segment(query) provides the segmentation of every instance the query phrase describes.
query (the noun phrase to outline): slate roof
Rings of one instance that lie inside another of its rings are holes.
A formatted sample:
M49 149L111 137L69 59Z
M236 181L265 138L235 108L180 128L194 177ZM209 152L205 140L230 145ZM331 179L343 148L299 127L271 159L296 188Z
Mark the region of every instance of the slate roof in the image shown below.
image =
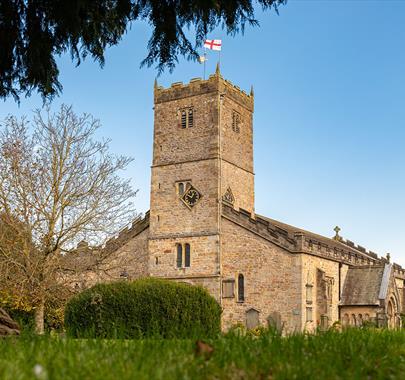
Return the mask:
M379 305L380 300L379 298L381 286L383 279L384 269L384 265L373 266L357 267L350 267L348 270L341 297L341 305Z

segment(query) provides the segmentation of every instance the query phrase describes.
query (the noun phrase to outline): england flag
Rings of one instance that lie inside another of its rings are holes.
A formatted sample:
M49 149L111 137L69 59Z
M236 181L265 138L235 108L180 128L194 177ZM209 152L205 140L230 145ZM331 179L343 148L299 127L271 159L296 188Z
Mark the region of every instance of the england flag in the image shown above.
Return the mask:
M221 51L222 41L223 40L205 40L204 45L204 47L212 50Z

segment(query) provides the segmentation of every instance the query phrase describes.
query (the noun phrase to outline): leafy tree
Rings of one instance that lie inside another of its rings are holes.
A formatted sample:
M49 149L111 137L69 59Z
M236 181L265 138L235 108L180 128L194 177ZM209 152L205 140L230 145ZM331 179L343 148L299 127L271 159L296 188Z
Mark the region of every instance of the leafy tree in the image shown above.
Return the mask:
M231 35L244 30L245 24L257 25L254 15L254 2L266 9L278 9L278 5L285 4L288 0L197 0L4 0L0 0L0 98L12 96L18 101L21 94L30 95L34 89L44 97L50 98L62 90L62 86L58 79L59 72L55 58L66 52L70 53L73 61L78 65L88 54L103 66L105 49L118 43L132 22L137 21L146 21L152 26L152 34L148 44L149 53L141 64L150 66L156 63L160 73L166 67L173 70L179 55L195 60L198 56L195 48L201 45L205 36L220 24ZM186 29L192 29L196 32L194 45L185 35Z
M95 244L114 234L136 216L131 201L135 193L128 182L117 175L132 159L108 154L109 140L95 141L93 136L101 124L89 115L77 116L70 107L63 106L56 115L48 111L45 117L37 110L31 127L25 119L19 120L14 117L8 117L0 128L0 295L6 295L24 304L26 309L31 307L35 309L36 331L42 334L44 327L44 305L57 297L63 297L70 285L70 277L63 274L69 269L75 273L80 271L80 261L69 266L69 254L78 243L85 240ZM92 259L83 261L86 270L97 267L109 257L94 253Z

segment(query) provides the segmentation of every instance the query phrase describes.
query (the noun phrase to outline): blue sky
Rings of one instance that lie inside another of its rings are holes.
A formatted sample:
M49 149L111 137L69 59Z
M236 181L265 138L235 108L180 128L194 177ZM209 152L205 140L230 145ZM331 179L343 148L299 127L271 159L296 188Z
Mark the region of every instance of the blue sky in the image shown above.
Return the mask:
M256 212L331 237L334 226L339 224L343 236L382 255L390 251L396 262L405 265L405 36L405 1L291 1L280 9L280 15L258 11L259 28L247 28L244 36L229 37L220 29L207 37L223 39L221 70L223 76L247 91L254 85L255 97L254 131L256 186ZM77 69L68 56L59 58L63 94L52 103L55 108L61 103L72 104L76 112L88 112L100 119L103 125L100 135L113 138L112 150L117 153L133 156L135 160L125 173L139 190L136 202L139 213L149 209L149 190L153 119L153 86L156 70L138 67L145 54L150 31L146 24L135 23L119 46L108 49L106 56L106 66L102 69L89 58ZM186 82L203 74L202 65L181 59L173 73L165 72L158 80L161 85L167 86L176 81ZM11 99L0 104L0 119L10 114L23 115L43 105L39 96L33 96L17 106ZM215 71L216 53L209 53L207 73Z

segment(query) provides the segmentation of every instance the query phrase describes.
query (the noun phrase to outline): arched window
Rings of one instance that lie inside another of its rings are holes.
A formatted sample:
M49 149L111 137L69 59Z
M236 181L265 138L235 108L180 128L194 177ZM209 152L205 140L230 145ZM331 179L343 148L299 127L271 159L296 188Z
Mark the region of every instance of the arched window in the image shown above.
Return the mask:
M244 291L244 276L241 274L239 274L238 277L238 302L243 302L245 298Z
M190 267L190 246L187 242L185 245L185 267Z
M352 314L351 317L351 324L352 326L356 326L356 318L355 314Z
M177 267L180 268L182 267L182 250L183 252L182 246L181 244L177 244Z

